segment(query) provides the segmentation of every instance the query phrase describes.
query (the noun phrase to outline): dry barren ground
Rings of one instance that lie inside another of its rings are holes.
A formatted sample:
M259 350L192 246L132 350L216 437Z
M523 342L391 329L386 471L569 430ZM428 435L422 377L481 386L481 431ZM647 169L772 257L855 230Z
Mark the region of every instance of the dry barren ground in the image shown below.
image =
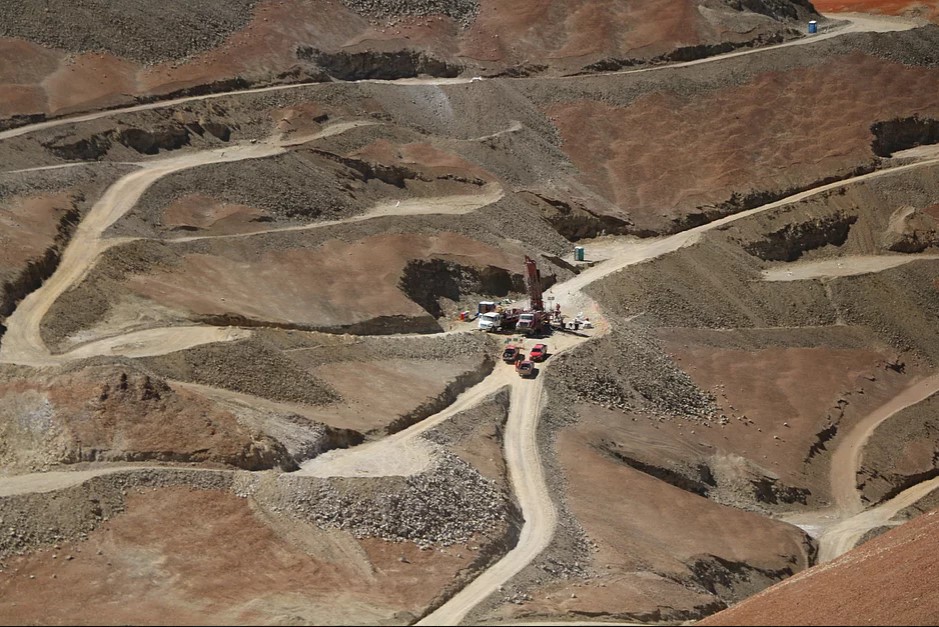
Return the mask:
M605 1L408 3L287 0L237 3L163 15L161 47L121 48L118 34L153 19L149 9L55 3L37 26L30 3L9 3L0 50L9 97L0 103L8 129L0 133L0 228L10 245L1 257L8 301L0 359L0 516L11 531L0 544L0 618L5 621L388 624L481 622L582 616L654 622L696 619L730 606L929 507L935 470L930 414L939 351L936 249L939 245L939 130L934 103L939 30L913 18L853 18L815 39L798 38L811 11L803 2L654 2L631 8ZM535 340L475 333L455 316L483 297L522 304L525 256L536 260L552 302L592 320L588 328L548 336L549 356L529 381L497 359L506 341L530 349ZM118 13L89 40L53 29L57 20L90 20L89 6ZM182 99L106 112L95 110L171 93ZM588 262L571 259L573 241L588 246ZM69 120L42 118L92 110ZM785 48L747 48L787 40Z

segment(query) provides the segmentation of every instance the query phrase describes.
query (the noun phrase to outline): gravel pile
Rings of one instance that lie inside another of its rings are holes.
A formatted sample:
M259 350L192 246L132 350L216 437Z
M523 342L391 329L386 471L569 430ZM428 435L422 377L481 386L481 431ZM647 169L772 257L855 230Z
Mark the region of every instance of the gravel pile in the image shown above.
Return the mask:
M132 0L5 0L0 9L0 36L22 38L49 47L76 53L103 51L144 63L154 63L182 58L217 47L233 32L248 24L258 0L188 0L184 2L146 2Z
M606 337L559 356L550 371L551 387L573 402L585 402L630 412L654 413L663 417L678 416L689 419L710 420L718 417L719 412L712 396L698 388L687 374L675 365L658 345L649 331L635 326L621 326Z
M277 349L292 351L292 357L308 369L336 362L385 360L392 359L414 359L446 361L496 352L495 337L485 333L471 334L457 334L445 336L363 336L353 337L315 332L273 329L257 329L254 336Z
M932 24L924 27L906 31L883 33L859 33L844 38L844 45L862 52L905 65L912 66L935 67L939 66L939 25Z
M99 524L125 511L125 495L132 489L188 486L200 490L231 490L234 473L222 471L198 471L167 468L159 470L149 469L123 471L97 477L78 485L61 490L0 498L0 558L63 542L85 539Z
M278 482L277 496L273 498L261 492L254 497L260 501L273 500L265 504L274 511L283 512L311 521L323 527L347 530L358 538L375 537L391 541L410 541L422 546L455 544L469 541L474 534L490 531L495 524L508 520L508 497L491 481L484 478L468 464L454 455L441 453L434 468L420 475L374 479L344 478L319 479L282 475Z
M475 18L479 9L479 0L342 0L343 5L361 16L376 20L388 20L400 17L416 17L434 15L444 15L449 17L465 26L470 24Z
M265 159L203 166L172 174L155 183L143 196L132 214L142 218L146 223L161 224L163 210L179 198L194 192L225 202L264 209L277 219L297 219L303 221L346 218L362 212L372 202L367 191L360 200L348 188L349 177L342 171L331 171L307 153L296 152Z
M323 405L339 401L341 397L330 386L304 371L282 354L264 343L253 339L236 342L204 345L166 355L146 358L139 361L163 377L233 390L279 401Z
M58 170L38 171L13 174L0 174L0 202L7 201L18 196L28 196L80 188L88 189L90 195L95 195L110 185L119 177L131 171L131 167L115 164L96 164L92 165L82 165Z

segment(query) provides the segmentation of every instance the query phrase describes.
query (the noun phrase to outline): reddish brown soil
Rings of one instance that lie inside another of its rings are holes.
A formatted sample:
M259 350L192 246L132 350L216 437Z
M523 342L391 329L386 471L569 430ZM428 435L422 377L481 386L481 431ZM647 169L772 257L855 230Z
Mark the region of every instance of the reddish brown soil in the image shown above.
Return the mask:
M912 1L908 0L813 0L813 4L818 11L823 13L854 12L871 13L889 15L914 15L924 17L936 21L939 17L939 5L933 0Z
M810 183L835 173L846 172L872 160L870 125L878 121L914 115L939 117L939 109L932 95L939 86L936 73L929 68L903 66L857 53L834 59L822 66L762 74L745 85L725 88L687 99L671 92L662 92L640 98L625 108L588 100L553 105L548 111L563 137L563 149L583 173L582 178L632 216L638 227L659 228L700 206L725 202L735 190L741 194L770 187L783 190Z
M173 391L160 381L137 372L116 367L99 367L82 370L47 382L39 378L15 379L0 386L0 397L4 398L0 457L5 467L26 470L48 464L100 460L153 460L206 462L254 468L269 467L275 462L270 450L272 441L241 426L234 415L197 394L183 390Z
M396 417L407 414L423 404L431 402L442 393L447 383L471 368L469 360L456 362L392 359L387 359L375 362L342 362L319 367L312 371L313 375L331 385L342 397L342 404L320 409L311 409L308 415L334 426L365 432L383 429Z
M713 445L719 450L742 455L775 474L785 483L803 485L807 482L816 493L827 494L827 473L816 477L806 476L805 460L819 439L819 434L833 422L839 422L843 428L863 415L864 411L893 396L909 384L910 377L885 369L884 362L889 356L886 351L815 348L769 348L762 350L739 350L671 343L666 348L680 367L688 373L699 387L712 393L720 409L731 419L726 426L697 430L698 439ZM844 418L838 406L839 401L845 402Z
M379 316L427 316L426 312L396 286L408 260L416 258L439 258L467 265L494 266L512 269L523 267L521 258L456 234L442 233L437 235L380 235L349 243L334 239L315 250L299 249L259 252L249 243L233 241L225 257L200 254L186 255L179 266L133 277L129 282L131 289L160 303L205 315L221 315L232 313L254 319L286 324L317 326L332 326L367 321Z
M494 181L495 177L488 171L452 152L438 148L428 143L397 144L381 138L357 151L351 155L368 161L391 165L403 165L424 175L429 178L441 178L449 176L457 176L467 178L476 178L486 182Z
M934 511L922 516L867 543L830 563L812 568L729 609L701 621L699 625L927 625L939 622L939 589L935 584L939 571L935 557L939 550L939 518Z
M762 569L799 571L808 565L799 529L750 513L720 505L670 485L614 460L598 450L597 444L605 440L630 438L634 423L624 418L617 422L610 420L615 412L581 411L581 422L559 435L557 450L567 486L567 505L595 546L588 568L597 578L553 584L535 591L533 600L521 606L521 612L554 615L572 612L637 616L645 616L652 620L681 618L716 601L716 597L690 589L679 582L693 579L688 566L714 555L731 562L743 562Z
M270 224L258 220L270 215L263 210L247 206L222 202L199 193L193 193L180 198L167 207L163 213L163 225L171 229L193 229L219 235L250 232L270 228Z
M390 619L398 612L419 613L438 591L440 582L449 578L473 558L473 551L458 545L444 551L421 551L414 544L353 539L345 533L320 531L301 523L281 522L272 527L250 508L248 501L227 493L170 488L127 495L127 512L103 524L84 541L7 560L0 576L0 622L7 624L266 624L293 620L305 624L369 624ZM406 624L411 617L398 619Z
M136 68L134 63L103 54L85 54L67 58L60 65L57 71L46 77L42 84L47 94L49 112L65 112L77 110L103 108L125 103L128 95L139 92L134 75Z
M148 66L97 53L72 56L16 40L0 40L0 60L4 50L16 50L17 65L33 68L28 75L9 77L0 69L0 81L5 93L22 92L15 102L5 99L0 104L0 116L43 112L56 115L117 103L130 103L134 95L158 95L235 78L264 82L280 75L305 76L296 54L297 45L333 51L424 49L439 57L479 62L482 70L499 70L512 66L540 63L562 70L572 70L604 58L652 57L680 47L715 41L742 41L751 39L769 22L729 24L742 18L733 11L712 21L700 12L694 0L655 0L626 4L613 0L528 0L507 4L498 0L483 0L478 17L467 30L445 17L404 18L393 24L373 24L344 8L338 0L323 0L313 3L300 0L268 0L259 5L247 27L232 34L222 46L189 59Z
M62 216L73 207L73 198L67 190L59 193L16 198L6 201L0 209L0 271L19 271L27 262L41 257L53 244L58 231L57 227Z
M689 0L656 0L639 3L624 3L613 0L576 0L565 2L546 0L528 0L509 4L497 1L483 2L479 16L461 46L460 55L484 61L513 61L517 63L530 58L558 63L572 59L589 61L611 56L633 56L659 54L680 45L699 44L702 38L700 30L704 22Z

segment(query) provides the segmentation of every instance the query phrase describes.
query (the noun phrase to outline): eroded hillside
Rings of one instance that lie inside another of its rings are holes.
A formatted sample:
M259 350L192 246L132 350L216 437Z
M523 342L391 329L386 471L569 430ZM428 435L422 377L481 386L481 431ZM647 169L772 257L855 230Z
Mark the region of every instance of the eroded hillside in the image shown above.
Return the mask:
M676 3L427 1L286 0L194 5L159 13L118 3L9 3L0 32L1 83L0 222L5 243L0 374L0 511L11 532L0 545L0 617L15 622L459 624L583 617L649 622L701 619L845 552L882 529L928 509L936 471L931 408L936 391L939 236L939 114L936 103L939 28L916 16L820 15L806 2L705 0ZM526 258L535 261L550 305L588 325L550 328L537 338L483 332L463 318L482 299L527 306ZM546 342L549 354L529 380L499 358L507 342L529 349ZM103 19L108 25L83 38L56 25ZM822 20L823 32L805 36L811 18ZM89 596L113 608L104 618Z

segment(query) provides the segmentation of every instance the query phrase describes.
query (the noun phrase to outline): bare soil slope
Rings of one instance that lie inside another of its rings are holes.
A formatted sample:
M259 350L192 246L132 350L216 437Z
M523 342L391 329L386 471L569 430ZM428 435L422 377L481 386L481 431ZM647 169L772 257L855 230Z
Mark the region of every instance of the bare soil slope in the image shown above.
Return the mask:
M341 78L396 78L426 72L454 75L463 71L495 73L578 69L607 57L645 60L681 48L718 45L746 45L793 35L792 24L813 14L805 2L754 2L749 12L722 0L643 3L638 9L603 0L564 2L529 0L509 7L495 1L393 3L326 0L321 2L240 0L234 3L202 0L170 11L155 11L130 3L93 2L81 6L59 0L41 8L23 0L6 4L0 35L0 58L17 59L0 74L0 82L9 96L0 106L0 116L15 120L126 103L135 97L158 96L176 92L288 80L323 79L328 73ZM382 69L361 69L382 59Z
M934 511L857 548L831 563L810 569L698 624L707 625L832 624L856 625L877 623L888 624L926 624L936 621L939 602L933 582L935 576L936 528Z
M215 33L194 41L170 11L164 27L180 27L149 60L109 45L121 28L119 18L88 42L22 30L54 51L19 38L0 45L0 57L25 60L0 70L16 87L0 114L58 114L174 92L242 89L260 82L315 81L306 86L238 93L0 131L0 160L10 163L0 192L0 218L26 227L9 232L9 280L44 254L51 276L32 276L0 340L0 518L15 531L0 542L9 622L32 622L60 598L50 616L87 620L80 593L117 607L107 620L139 623L125 598L142 594L152 616L192 622L414 623L438 607L471 621L584 616L649 622L700 619L811 566L822 552L865 535L925 509L936 471L927 397L939 359L937 268L939 264L939 115L934 104L939 27L884 33L827 34L808 43L673 68L664 64L797 35L811 11L808 3L693 1L630 5L604 0L500 2L232 2L214 18ZM485 297L521 306L526 256L536 261L548 296L593 324L524 340L547 342L550 356L528 380L498 359L503 345L523 338L479 333L457 315ZM31 583L64 578L69 591L34 593ZM895 510L859 511L901 490ZM571 259L573 242L587 246L587 262ZM71 211L84 220L70 232Z

